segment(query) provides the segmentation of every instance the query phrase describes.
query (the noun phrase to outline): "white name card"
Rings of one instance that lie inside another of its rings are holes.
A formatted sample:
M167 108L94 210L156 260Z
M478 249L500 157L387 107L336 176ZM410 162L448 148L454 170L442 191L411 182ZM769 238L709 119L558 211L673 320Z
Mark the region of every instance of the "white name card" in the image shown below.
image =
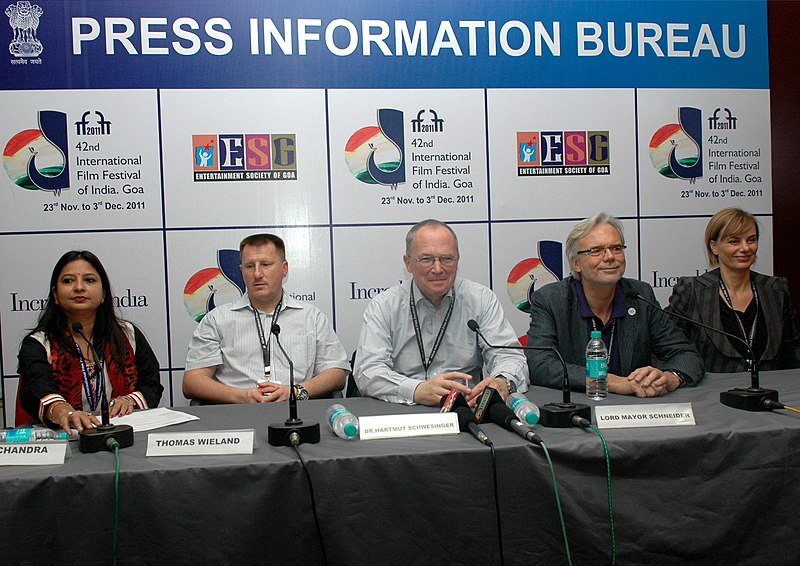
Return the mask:
M664 403L666 404L594 406L596 421L598 428L620 428L643 427L674 426L695 426L695 420L691 403Z
M252 454L254 445L255 436L254 429L243 429L239 430L203 431L172 433L152 433L148 435L148 441L147 456L223 455Z
M41 441L26 443L4 443L0 444L0 465L54 465L63 464L67 456L68 442L66 440L50 442Z
M361 440L436 435L459 434L458 419L456 413L427 413L421 414L384 415L380 416L364 416L359 418L359 432Z

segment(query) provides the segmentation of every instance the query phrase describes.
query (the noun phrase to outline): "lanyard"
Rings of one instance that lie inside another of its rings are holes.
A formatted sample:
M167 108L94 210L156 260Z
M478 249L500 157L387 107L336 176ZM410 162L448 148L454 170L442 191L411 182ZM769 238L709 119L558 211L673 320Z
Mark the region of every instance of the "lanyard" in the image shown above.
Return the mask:
M84 392L92 413L96 410L100 400L102 390L101 383L104 374L103 367L103 362L102 358L98 359L94 367L94 376L90 375L89 367L84 357L81 349L77 341L74 341L77 350L82 372L82 380Z
M616 323L616 317L612 322L610 341L608 346L609 366L611 361L613 344L614 344L615 333ZM597 327L594 315L591 319L592 330L597 330Z
M264 367L264 379L270 382L272 373L271 362L271 344L266 335L260 318L260 312L253 306L251 301L251 308L253 309L259 340L260 342ZM281 297L276 306L272 316L272 325L277 324L278 319L282 303L283 295Z
M444 319L434 342L430 356L426 360L425 352L420 325L415 302L413 287L412 282L410 294L410 308L417 342L423 367L427 376L427 372L433 361L442 341L453 311L455 299L455 291L453 288L453 293L450 304Z
M733 306L732 300L725 283L720 274L719 285L723 296L733 312L743 337L747 342L752 350L757 325L759 309L759 299L756 287L751 279L750 283L756 305L756 311L750 330L749 334L745 331L744 325L738 313Z

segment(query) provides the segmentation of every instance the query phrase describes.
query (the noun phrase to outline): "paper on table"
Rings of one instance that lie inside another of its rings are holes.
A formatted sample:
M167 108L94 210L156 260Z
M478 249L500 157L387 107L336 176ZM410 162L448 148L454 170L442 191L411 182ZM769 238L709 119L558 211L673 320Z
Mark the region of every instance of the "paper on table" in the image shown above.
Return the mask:
M199 419L199 417L164 407L136 411L129 415L122 417L116 417L109 420L113 425L123 424L131 425L135 432L140 432L169 426Z

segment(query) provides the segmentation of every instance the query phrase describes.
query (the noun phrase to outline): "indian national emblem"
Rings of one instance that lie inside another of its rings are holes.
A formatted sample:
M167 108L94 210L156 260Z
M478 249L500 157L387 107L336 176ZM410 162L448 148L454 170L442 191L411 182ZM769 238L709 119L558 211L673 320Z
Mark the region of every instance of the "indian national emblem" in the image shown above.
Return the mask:
M6 8L5 13L9 19L9 24L14 32L13 39L9 46L10 53L16 57L37 57L42 53L43 49L41 42L37 39L37 30L43 10L38 4L32 4L27 0L18 0L15 4L11 4Z

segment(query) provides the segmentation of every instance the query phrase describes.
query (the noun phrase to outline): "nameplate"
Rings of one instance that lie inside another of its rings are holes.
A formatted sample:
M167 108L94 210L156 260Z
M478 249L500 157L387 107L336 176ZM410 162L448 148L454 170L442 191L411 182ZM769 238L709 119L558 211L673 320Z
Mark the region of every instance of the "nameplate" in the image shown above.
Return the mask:
M695 426L695 420L691 403L663 403L665 404L640 405L594 406L595 417L598 428L619 428L673 426Z
M4 443L0 444L0 465L56 465L63 464L67 456L68 442L65 440L51 442L45 441L41 441L26 443Z
M243 429L239 430L203 431L174 433L152 433L148 435L148 446L146 456L224 455L231 455L252 454L254 445L254 429Z
M359 436L363 440L421 436L455 434L460 432L456 413L426 413L421 414L386 415L378 416L363 416L359 418Z

